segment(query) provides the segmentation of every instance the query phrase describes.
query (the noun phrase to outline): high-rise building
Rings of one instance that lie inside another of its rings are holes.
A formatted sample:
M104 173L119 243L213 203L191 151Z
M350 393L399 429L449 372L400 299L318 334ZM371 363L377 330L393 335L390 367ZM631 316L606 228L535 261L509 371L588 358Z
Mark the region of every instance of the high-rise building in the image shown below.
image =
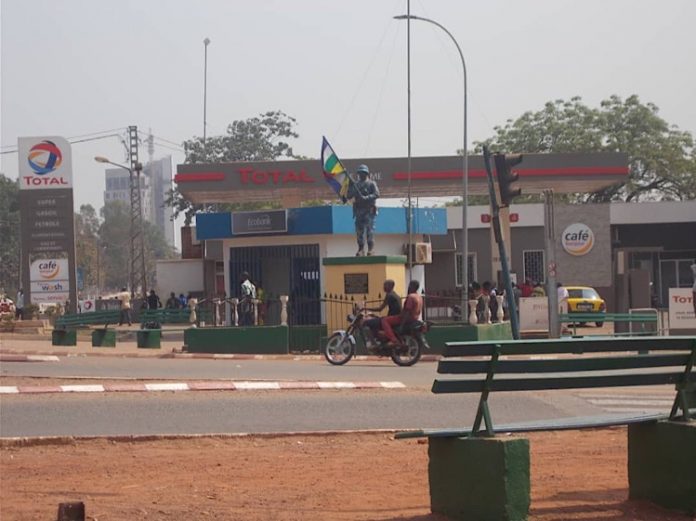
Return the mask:
M175 236L175 227L172 218L173 211L171 207L163 205L172 187L172 163L171 156L165 157L148 163L144 168L144 172L149 179L151 196L150 203L150 221L155 224L161 229L168 244L174 246Z
M141 199L143 218L160 228L168 244L174 246L174 223L171 219L172 215L172 208L163 206L168 193L172 186L172 175L171 156L167 156L161 159L147 163L143 169L141 177ZM130 205L130 173L123 169L117 168L115 169L106 169L106 175L104 197L104 203L119 200Z

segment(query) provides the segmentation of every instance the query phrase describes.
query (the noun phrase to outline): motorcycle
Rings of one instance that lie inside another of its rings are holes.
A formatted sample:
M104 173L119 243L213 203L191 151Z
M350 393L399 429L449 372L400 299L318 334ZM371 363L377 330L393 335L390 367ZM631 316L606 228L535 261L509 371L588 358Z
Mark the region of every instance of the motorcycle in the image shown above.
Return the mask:
M370 354L375 354L381 357L390 357L394 363L400 366L411 366L418 362L424 350L430 348L423 334L428 331L431 323L422 321L414 321L404 327L400 327L394 331L401 345L396 347L388 346L389 341L382 329L373 334L369 327L364 325L365 321L370 317L365 310L355 307L352 313L347 316L348 326L346 330L336 331L329 337L323 352L326 359L331 365L343 365L352 359L356 352L356 336L360 337Z

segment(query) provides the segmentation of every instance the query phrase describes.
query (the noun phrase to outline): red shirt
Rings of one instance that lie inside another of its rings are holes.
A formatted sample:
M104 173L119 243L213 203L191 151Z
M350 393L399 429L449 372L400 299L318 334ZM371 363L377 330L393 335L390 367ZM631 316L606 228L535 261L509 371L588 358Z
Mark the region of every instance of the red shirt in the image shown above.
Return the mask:
M408 311L406 315L410 320L418 320L421 314L423 305L423 301L422 296L416 293L409 293L404 304L404 311Z

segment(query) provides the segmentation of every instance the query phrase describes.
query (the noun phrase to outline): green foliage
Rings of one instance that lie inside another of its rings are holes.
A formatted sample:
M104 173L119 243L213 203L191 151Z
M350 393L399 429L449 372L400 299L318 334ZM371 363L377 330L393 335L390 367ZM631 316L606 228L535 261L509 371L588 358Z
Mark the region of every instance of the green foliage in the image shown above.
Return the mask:
M13 300L20 284L20 227L19 204L19 190L16 182L0 173L0 256L2 260L0 264L0 293L6 292Z
M577 194L570 199L580 202L638 201L642 199L687 200L696 198L696 152L692 135L671 126L658 115L658 107L651 103L644 104L634 95L624 100L617 95L602 101L599 108L590 108L583 103L580 97L548 102L541 111L525 113L515 120L508 120L504 126L495 128L495 136L476 145L479 152L485 143L492 151L529 153L622 152L628 154L630 172L627 182L590 194Z
M186 163L202 163L248 161L269 161L284 157L295 158L291 146L286 140L299 137L295 131L296 119L280 111L269 111L256 117L235 121L229 125L225 135L207 137L204 146L202 137L196 137L183 143L186 154ZM196 212L254 210L282 207L278 202L253 202L233 204L192 204L184 198L176 188L169 192L163 205L172 207L174 220L180 215L184 215L186 227L190 225Z
M75 214L75 228L76 260L77 266L84 270L84 283L86 288L96 287L98 282L97 269L99 268L98 257L99 238L98 236L100 223L96 211L92 205L88 204L80 206L80 211Z
M114 290L129 286L130 248L130 212L129 205L122 201L112 201L105 204L101 211L102 221L99 231L99 236L102 247L102 268L104 275L103 284L105 288ZM146 279L148 287L152 287L156 280L156 260L176 257L176 252L166 241L161 230L156 225L144 220L143 225L146 265Z

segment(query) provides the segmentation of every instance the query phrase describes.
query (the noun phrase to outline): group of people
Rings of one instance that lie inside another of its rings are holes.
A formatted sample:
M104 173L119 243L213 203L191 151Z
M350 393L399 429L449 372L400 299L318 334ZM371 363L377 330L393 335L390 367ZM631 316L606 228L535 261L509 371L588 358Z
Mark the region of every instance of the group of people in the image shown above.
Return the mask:
M192 317L191 323L196 323L196 308L198 304L198 300L190 294L187 297L181 294L177 298L174 292L170 292L170 297L166 300L165 309L189 309ZM132 326L132 313L131 294L126 287L122 287L120 292L117 294L117 298L120 302L120 308L119 325L127 324ZM155 310L163 308L162 302L154 289L151 289L146 298L146 309Z
M383 301L379 307L365 308L366 311L378 313L387 308L387 316L370 318L364 322L364 326L371 329L375 338L379 329L383 330L388 342L388 347L402 347L400 342L394 331L395 328L408 326L411 322L419 320L423 309L423 298L419 293L420 283L416 280L412 280L409 284L406 298L402 306L401 297L394 291L395 285L394 280L389 279L384 282L383 288L385 293Z

